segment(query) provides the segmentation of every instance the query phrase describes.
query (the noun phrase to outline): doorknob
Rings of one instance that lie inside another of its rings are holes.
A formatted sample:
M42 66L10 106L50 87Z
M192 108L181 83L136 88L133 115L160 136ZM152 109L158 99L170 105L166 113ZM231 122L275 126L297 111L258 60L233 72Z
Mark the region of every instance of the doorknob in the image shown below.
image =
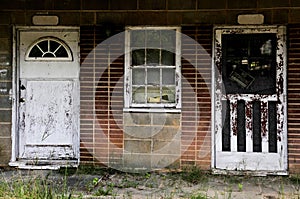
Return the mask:
M19 100L20 103L24 103L25 101L25 100L22 96Z

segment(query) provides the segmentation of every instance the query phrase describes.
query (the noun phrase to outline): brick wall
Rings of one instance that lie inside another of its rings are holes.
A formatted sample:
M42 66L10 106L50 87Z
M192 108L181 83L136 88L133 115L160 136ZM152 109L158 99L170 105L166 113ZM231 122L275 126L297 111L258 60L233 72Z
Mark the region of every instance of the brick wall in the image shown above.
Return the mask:
M151 154L155 148L147 150L147 143L151 143L152 147L163 142L169 142L168 138L162 134L160 139L156 139L160 134L150 139L134 139L125 132L131 129L145 131L155 116L155 114L143 114L133 115L138 119L137 125L132 122L128 122L132 115L123 114L123 84L124 62L123 54L123 44L108 46L103 42L106 38L105 32L102 27L94 26L81 27L81 70L80 74L81 88L81 162L88 164L102 164L114 167L125 164L124 162L133 161L137 159L123 154L123 150L128 151L132 150L139 154ZM182 27L182 33L187 36L182 40L182 112L179 117L173 114L163 114L168 120L172 120L176 119L175 123L181 122L182 127L181 132L181 143L177 141L178 145L172 148L180 147L181 158L176 161L182 167L189 165L197 165L206 169L210 168L210 149L211 145L210 128L211 115L210 104L210 96L209 92L210 86L212 30L212 26L202 26L196 27ZM133 144L137 144L136 149L132 149ZM175 131L179 131L176 127Z
M300 133L299 135L300 127L300 84L300 78L299 80L300 72L299 70L300 66L300 40L299 36L300 32L300 25L294 25L289 27L288 32L288 82L288 140L288 157L289 169L291 173L300 173Z

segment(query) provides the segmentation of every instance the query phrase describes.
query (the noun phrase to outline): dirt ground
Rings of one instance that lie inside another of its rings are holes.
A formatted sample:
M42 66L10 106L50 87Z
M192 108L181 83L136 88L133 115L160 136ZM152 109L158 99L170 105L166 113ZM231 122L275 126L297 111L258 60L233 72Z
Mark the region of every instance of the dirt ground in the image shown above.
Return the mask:
M222 199L228 199L232 198L243 199L258 199L262 198L266 199L289 198L295 199L300 198L300 176L296 175L290 176L272 176L260 177L242 176L214 175L196 170L177 172L155 172L134 174L130 173L124 173L112 170L92 169L71 171L61 169L60 171L38 170L33 171L25 170L8 170L10 171L1 170L0 182L10 184L21 179L22 183L27 180L32 183L34 179L43 179L38 182L46 182L47 186L52 186L60 190L65 189L69 194L69 198L112 198L145 199L171 199L180 198L203 199L207 198Z

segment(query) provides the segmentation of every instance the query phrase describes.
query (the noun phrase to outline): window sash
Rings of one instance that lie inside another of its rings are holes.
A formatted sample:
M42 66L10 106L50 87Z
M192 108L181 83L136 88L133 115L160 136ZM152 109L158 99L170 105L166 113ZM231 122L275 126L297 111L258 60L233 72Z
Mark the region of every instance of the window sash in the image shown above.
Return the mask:
M181 109L181 73L180 68L181 60L180 62L181 55L180 28L176 27L127 27L125 35L125 75L124 98L124 109L137 108L172 108ZM147 63L147 51L150 51L146 47L140 46L133 46L133 48L130 44L131 33L135 30L175 30L175 44L172 46L175 46L174 52L174 61L170 61L165 63L162 56L166 49L159 47L154 50L159 50L159 61L155 64L151 64ZM148 84L147 77L147 71L155 70L159 70L159 84ZM142 59L133 63L132 56L132 52L135 50L145 51L145 56L141 58ZM171 70L174 69L174 76L169 79L169 83L162 80L163 76L166 77L166 74L163 74L163 70ZM144 93L144 99L136 101L137 99L133 92L136 92L139 87L139 97L143 99L142 93ZM140 74L134 77L133 70L145 70L144 74ZM151 94L150 90L151 91L155 90L156 89L158 95L159 91L159 99L156 98L157 96ZM163 94L172 91L175 93L167 96ZM142 80L138 78L145 78Z

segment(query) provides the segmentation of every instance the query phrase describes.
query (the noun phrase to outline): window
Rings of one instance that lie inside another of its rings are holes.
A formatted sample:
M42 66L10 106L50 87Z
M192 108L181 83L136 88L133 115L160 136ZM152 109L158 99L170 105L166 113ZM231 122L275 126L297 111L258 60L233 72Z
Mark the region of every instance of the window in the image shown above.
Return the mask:
M49 37L45 37L47 38L42 38L32 44L29 48L26 54L26 60L44 60L48 61L50 60L54 61L57 60L61 61L63 60L70 61L72 60L72 56L68 46L58 39Z
M259 94L266 95L275 94L276 90L276 33L258 33L256 34L223 34L222 39L223 65L226 66L222 68L223 81L225 86L225 90L227 94L233 94L237 93L246 94Z
M181 100L180 87L181 83L180 62L180 38L179 28L169 27L128 27L126 31L125 67L125 108L168 108L179 109L181 106Z

